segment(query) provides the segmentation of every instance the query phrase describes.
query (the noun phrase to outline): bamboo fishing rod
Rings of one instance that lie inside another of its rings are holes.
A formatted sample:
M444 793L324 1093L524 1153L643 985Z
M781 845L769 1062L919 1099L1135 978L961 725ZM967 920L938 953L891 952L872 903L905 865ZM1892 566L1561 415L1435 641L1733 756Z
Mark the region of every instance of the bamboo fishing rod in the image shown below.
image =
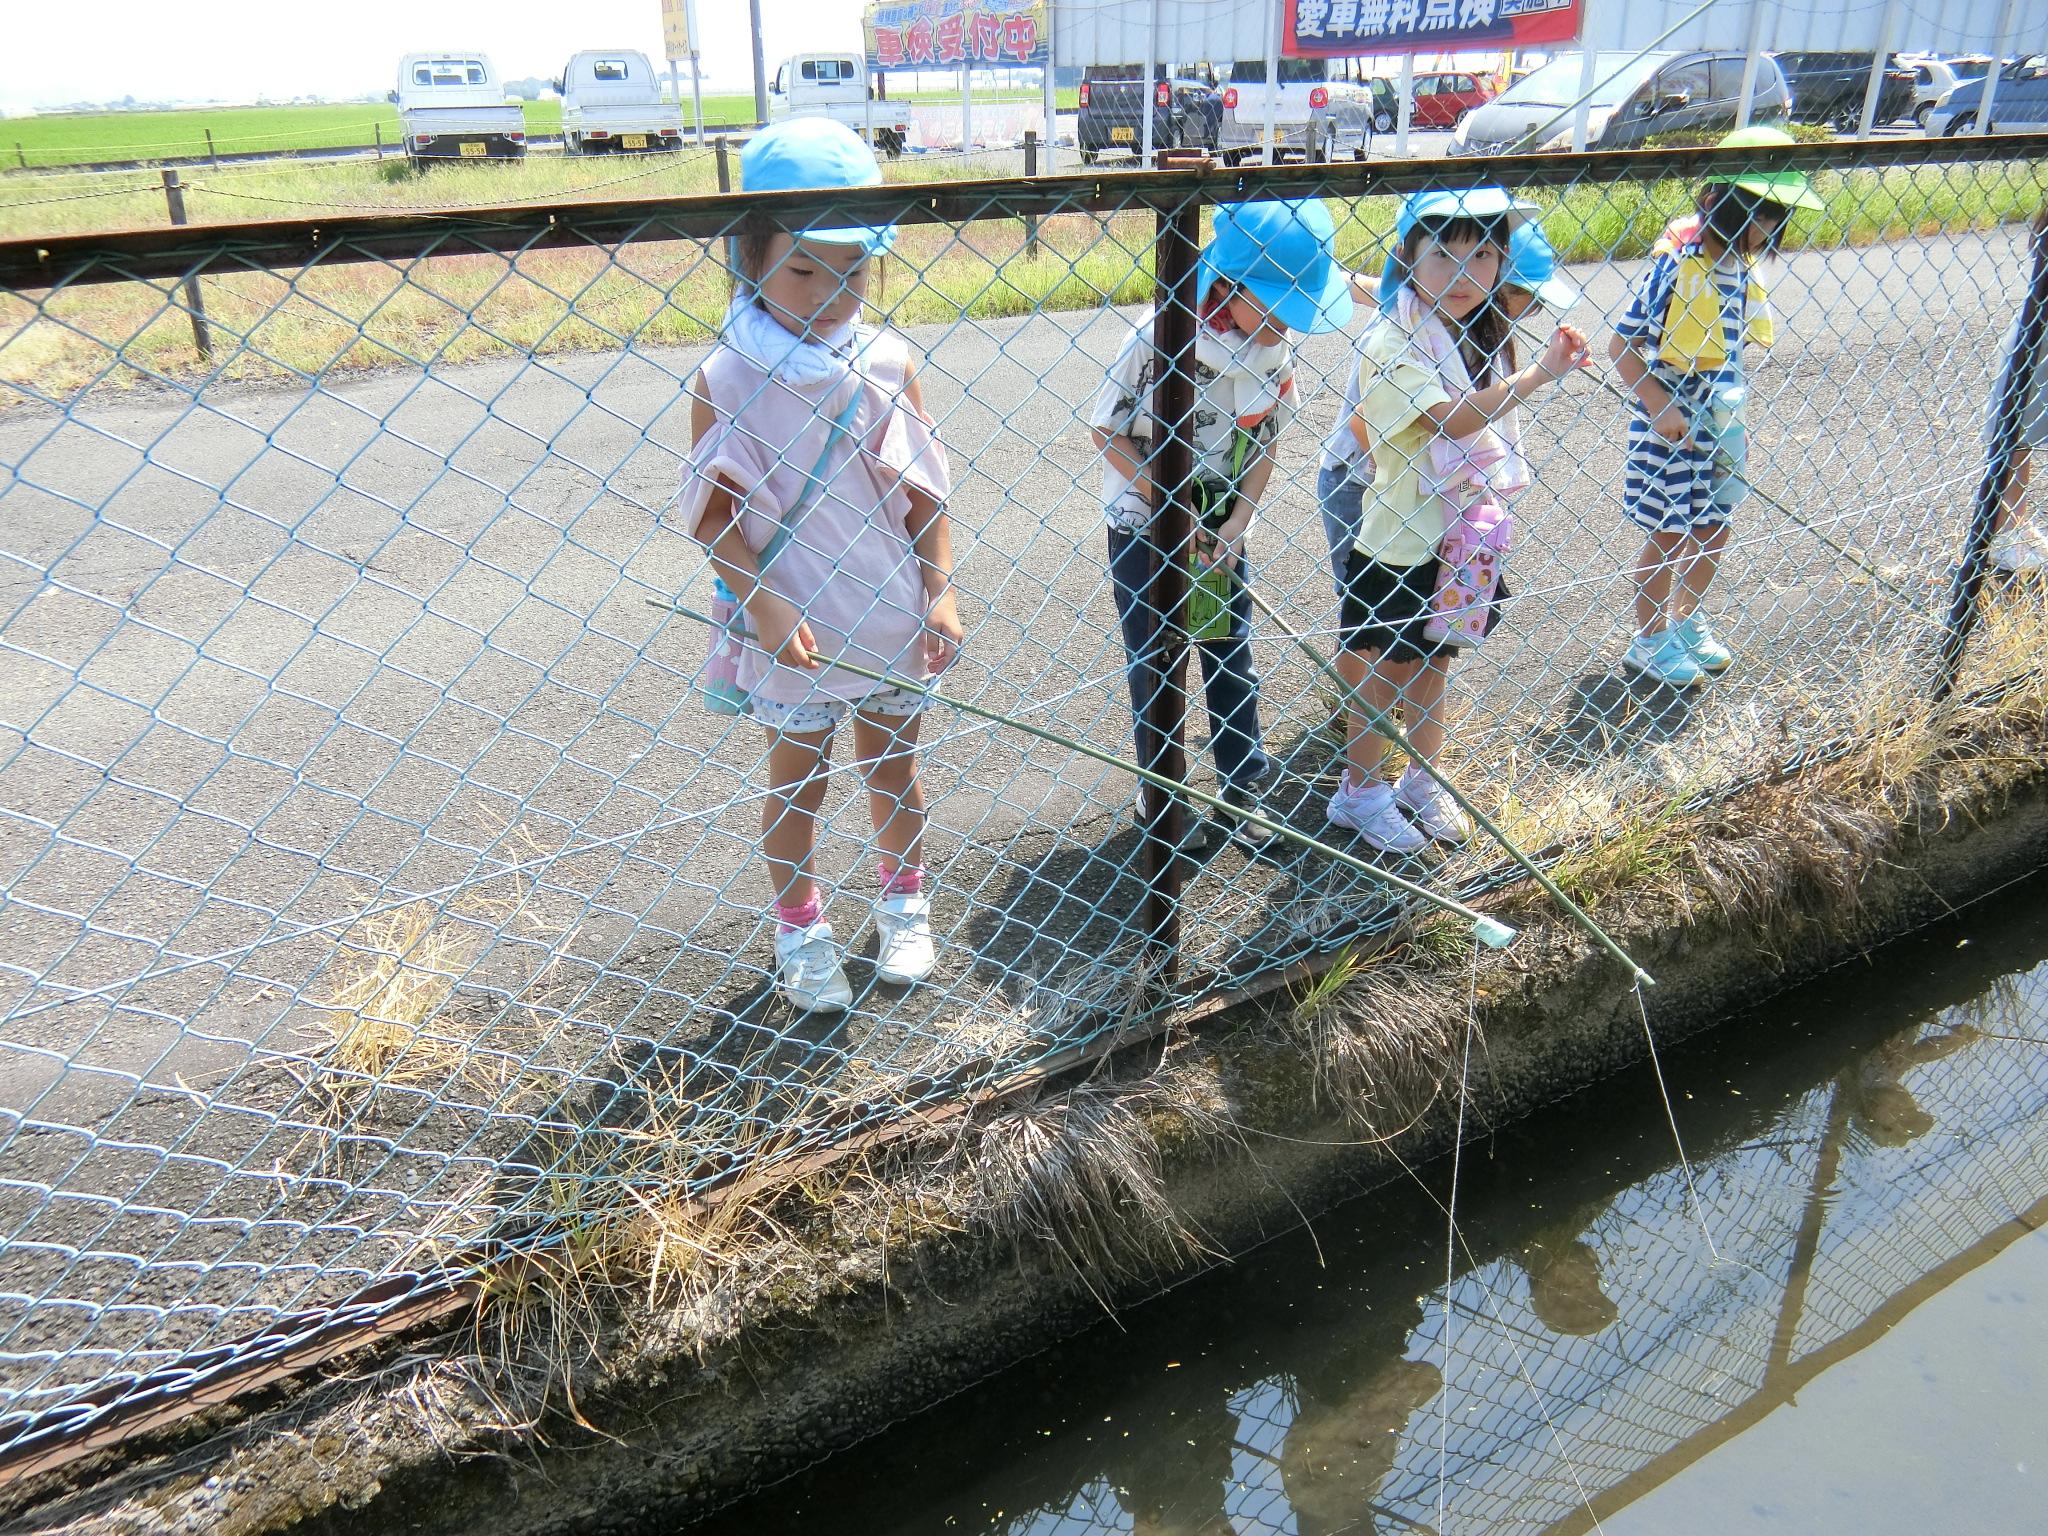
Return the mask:
M1713 466L1735 479L1767 506L1794 523L1908 605L1910 614L1921 621L1946 633L1941 621L1921 610L1922 598L1895 582L1848 545L1836 541L1803 515L1754 484L1725 452L1717 451ZM1639 403L1634 395L1618 386L1604 373L1590 367L1584 370L1602 389L1632 407Z
M1401 726L1390 715L1367 702L1360 692L1347 683L1333 663L1285 619L1247 582L1239 582L1251 600L1315 665L1327 678L1335 682L1345 703L1356 707L1372 731L1393 741L1437 785L1592 938L1627 967L1642 982L1655 986L1654 979L1633 960L1619 944L1504 833L1489 815L1467 797L1452 781L1416 752Z
M1170 778L1106 750L1012 716L943 693L930 684L869 669L836 657L825 664L880 684L901 688L969 715L1014 728L1036 738L1131 773L1140 780L1252 824L1467 921L1479 942L1493 948L1505 948L1519 932L1500 920L1307 835L1288 824ZM647 596L644 601L656 609L682 615L710 628L722 627L713 619L678 602ZM1632 971L1646 982L1652 979L1623 954Z

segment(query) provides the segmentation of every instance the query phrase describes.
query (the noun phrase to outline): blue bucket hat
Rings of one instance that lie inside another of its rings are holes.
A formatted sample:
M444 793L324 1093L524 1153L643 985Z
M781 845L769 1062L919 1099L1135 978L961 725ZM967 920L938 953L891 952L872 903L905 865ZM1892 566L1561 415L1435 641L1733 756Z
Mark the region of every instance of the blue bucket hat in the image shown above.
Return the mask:
M881 169L870 147L846 125L826 118L793 118L771 126L748 141L740 155L741 190L749 192L850 188L878 185L882 180ZM804 241L861 247L869 256L882 255L893 247L896 232L891 225L809 229L791 232Z
M1392 251L1383 270L1379 288L1379 304L1383 311L1392 312L1400 283L1395 268L1396 253L1412 231L1424 222L1445 222L1461 218L1482 221L1505 220L1513 231L1523 226L1537 205L1516 197L1499 186L1453 190L1435 190L1412 194L1404 199L1396 227Z
M1336 227L1319 199L1252 201L1218 208L1211 239L1200 254L1197 279L1203 293L1218 279L1243 286L1289 330L1313 334L1342 328L1354 313L1348 274L1338 267L1331 252Z
M1532 220L1518 225L1511 234L1506 268L1500 282L1523 289L1534 295L1538 302L1557 313L1567 310L1581 297L1577 287L1558 273L1555 251L1539 223Z

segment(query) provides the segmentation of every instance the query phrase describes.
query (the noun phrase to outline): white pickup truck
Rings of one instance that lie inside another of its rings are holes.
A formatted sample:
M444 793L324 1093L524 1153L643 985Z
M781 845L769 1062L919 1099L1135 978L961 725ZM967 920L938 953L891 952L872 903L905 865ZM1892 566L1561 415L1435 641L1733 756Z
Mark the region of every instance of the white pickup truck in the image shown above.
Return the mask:
M520 105L507 102L500 78L489 58L480 52L409 53L400 62L394 99L398 107L407 160L417 167L432 159L506 159L523 157L526 147L525 119Z
M561 98L564 153L583 154L677 150L681 144L681 119L679 106L662 101L659 79L646 56L639 51L615 49L577 52L570 58L555 86Z
M769 104L771 122L793 117L821 116L840 121L870 141L876 150L893 156L902 154L910 136L910 115L902 103L874 99L863 60L856 52L801 54L783 60L770 86Z

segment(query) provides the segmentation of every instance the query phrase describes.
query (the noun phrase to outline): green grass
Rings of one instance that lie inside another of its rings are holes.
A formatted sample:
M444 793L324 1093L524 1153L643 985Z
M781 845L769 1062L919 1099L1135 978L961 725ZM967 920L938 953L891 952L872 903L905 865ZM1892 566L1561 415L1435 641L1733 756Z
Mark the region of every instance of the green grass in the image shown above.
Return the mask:
M399 142L397 108L382 102L163 110L36 116L0 121L0 168L45 169L107 161L184 159L208 154L207 131L211 129L215 153L234 154L371 145L379 129L387 145ZM754 120L752 93L713 93L702 99L706 124L744 124ZM551 137L560 134L559 101L522 102L529 135ZM926 91L895 98L930 105L958 102L958 92ZM1038 100L1036 93L978 92L976 101ZM1058 93L1059 111L1076 111L1076 91ZM691 120L692 108L685 80L682 112L686 126Z

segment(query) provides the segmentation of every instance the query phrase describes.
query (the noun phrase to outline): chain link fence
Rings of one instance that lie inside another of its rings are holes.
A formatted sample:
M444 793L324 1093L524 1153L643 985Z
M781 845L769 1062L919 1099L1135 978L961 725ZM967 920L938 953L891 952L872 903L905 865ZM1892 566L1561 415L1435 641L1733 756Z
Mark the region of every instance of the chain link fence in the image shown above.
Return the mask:
M1332 559L1314 483L1366 325L1296 340L1296 399L1247 548L1264 612L1251 623L1270 816L1352 860L1286 838L1181 858L1135 820L1131 717L1090 407L1164 281L1168 316L1200 308L1191 256L1218 205L1267 194L1324 199L1344 264L1377 275L1402 192L1462 184L1463 166L1358 164L1221 176L1204 170L391 215L58 237L0 245L0 874L6 941L0 965L0 1450L79 1430L284 1341L387 1307L431 1258L439 1279L572 1234L587 1211L646 1189L701 1196L1095 1051L1387 928L1408 902L1360 860L1464 901L1522 877L1488 839L1395 862L1324 824L1343 749L1323 656L1341 644ZM1898 699L1996 683L2003 658L1965 655L2004 455L1987 470L1986 422L2029 276L2028 222L2043 206L2039 142L2007 139L1807 146L1755 160L1809 171L1826 208L1800 218L1768 271L1777 338L1750 369L1749 480L1709 606L1738 663L1706 688L1667 688L1624 671L1639 532L1622 514L1626 401L1604 347L1665 224L1690 210L1711 158L1693 151L1526 158L1488 168L1532 202L1575 283L1595 360L1525 412L1511 601L1499 630L1452 670L1443 767L1522 844L1549 857L1647 807L1716 796L1887 728ZM868 312L905 342L944 459L963 644L933 702L918 745L938 967L907 990L874 977L876 821L848 740L823 784L815 868L856 995L845 1014L799 1014L779 999L761 817L773 794L762 727L702 708L706 630L659 605L710 610L713 572L676 511L693 437L691 391L727 312L730 246L750 212L798 227L898 224ZM1159 724L1211 790L1202 701L1167 689ZM1176 560L1146 574L1162 612L1179 612Z

